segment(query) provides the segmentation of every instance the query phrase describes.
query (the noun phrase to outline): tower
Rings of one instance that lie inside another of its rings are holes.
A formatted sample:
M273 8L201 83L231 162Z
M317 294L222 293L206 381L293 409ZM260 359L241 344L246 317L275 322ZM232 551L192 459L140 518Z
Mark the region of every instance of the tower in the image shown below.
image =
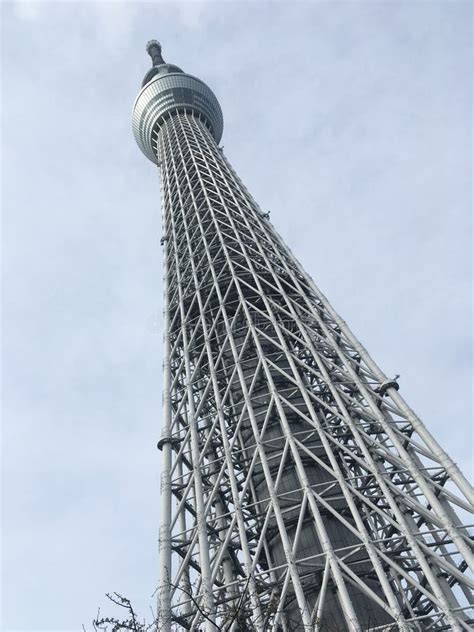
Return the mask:
M223 128L222 112L215 96L202 81L163 61L158 41L146 44L154 65L146 75L133 109L133 133L142 152L161 169L165 290L162 435L157 447L162 451L159 608L159 629L279 631L470 630L472 623L472 541L460 518L473 509L473 492L467 480L400 395L397 380L387 378L293 256L233 170L219 146Z

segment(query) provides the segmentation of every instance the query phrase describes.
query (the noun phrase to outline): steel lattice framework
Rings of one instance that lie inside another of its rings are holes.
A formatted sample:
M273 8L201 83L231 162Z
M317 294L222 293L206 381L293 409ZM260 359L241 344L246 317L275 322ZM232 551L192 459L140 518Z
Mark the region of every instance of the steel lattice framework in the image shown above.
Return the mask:
M473 496L470 484L402 398L396 380L388 379L307 275L243 185L218 146L223 127L218 100L201 81L162 61L160 44L152 40L147 46L154 63L134 106L134 132L140 147L161 169L165 279L163 430L159 446L163 454L159 605L159 629L288 631L295 630L469 630L472 623L471 537L457 515L472 511Z

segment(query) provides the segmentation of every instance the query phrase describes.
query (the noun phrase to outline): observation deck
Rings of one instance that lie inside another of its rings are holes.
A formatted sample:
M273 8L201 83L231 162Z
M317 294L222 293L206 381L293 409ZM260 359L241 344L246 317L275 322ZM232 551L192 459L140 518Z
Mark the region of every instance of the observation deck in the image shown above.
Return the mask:
M165 62L161 55L161 45L155 40L151 40L145 48L152 58L153 66L147 73L142 83L142 88L134 102L132 125L135 139L142 152L154 163L158 165L158 159L152 144L153 133L159 131L164 120L177 112L191 112L201 119L218 144L222 136L223 130L223 117L221 108L215 95L205 83L199 79L182 71L179 67Z

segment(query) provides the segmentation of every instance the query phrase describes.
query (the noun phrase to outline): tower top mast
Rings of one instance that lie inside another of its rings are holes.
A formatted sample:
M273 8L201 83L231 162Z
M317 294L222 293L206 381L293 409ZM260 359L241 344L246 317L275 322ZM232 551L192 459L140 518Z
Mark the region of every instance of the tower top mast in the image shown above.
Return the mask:
M166 63L162 57L162 48L160 43L156 40L152 39L152 40L148 41L146 45L146 51L150 56L152 60L153 66L157 66Z

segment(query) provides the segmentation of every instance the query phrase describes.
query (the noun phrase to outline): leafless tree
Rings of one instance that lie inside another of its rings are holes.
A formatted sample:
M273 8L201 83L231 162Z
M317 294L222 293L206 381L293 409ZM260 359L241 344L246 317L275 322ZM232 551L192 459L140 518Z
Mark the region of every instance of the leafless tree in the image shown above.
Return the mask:
M253 632L262 627L267 632L273 627L273 616L277 613L276 606L269 605L264 615L263 626L257 626L247 609L245 602L248 586L248 582L240 596L233 602L221 608L218 612L214 613L217 617L205 612L192 594L181 587L175 587L191 600L203 620L211 621L217 632L231 632L232 627L236 632ZM130 600L116 592L112 594L107 593L106 596L110 602L125 610L125 614L123 618L101 616L99 611L92 623L95 632L160 632L160 627L159 619L152 612L152 619L149 623L139 620ZM336 623L326 623L318 627L319 632L343 632L347 628ZM189 627L178 620L172 620L171 625L172 632L181 632ZM398 625L388 625L384 632L394 632L398 631ZM301 626L291 626L290 631L299 632ZM202 632L198 626L194 632ZM83 625L83 632L87 631ZM219 625L214 621L219 620Z

